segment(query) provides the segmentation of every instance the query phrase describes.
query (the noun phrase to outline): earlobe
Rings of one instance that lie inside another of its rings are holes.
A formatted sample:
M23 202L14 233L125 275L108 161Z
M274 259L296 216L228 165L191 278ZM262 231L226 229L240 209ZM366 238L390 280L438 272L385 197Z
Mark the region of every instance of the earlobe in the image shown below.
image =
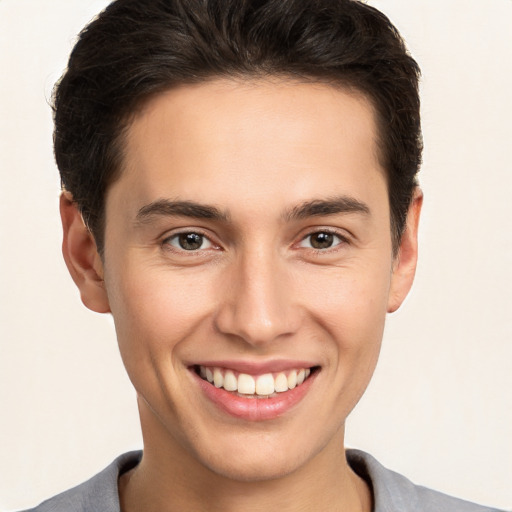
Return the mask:
M79 289L83 304L93 311L100 313L111 312L103 279L103 264L92 235L84 223L81 215L70 193L64 191L60 198L60 212L63 230L63 239L62 250L65 261L72 278Z
M411 288L414 278L416 269L418 254L418 227L420 214L423 201L423 194L420 188L416 187L411 204L408 211L406 225L394 263L387 311L391 313L397 310L404 300Z

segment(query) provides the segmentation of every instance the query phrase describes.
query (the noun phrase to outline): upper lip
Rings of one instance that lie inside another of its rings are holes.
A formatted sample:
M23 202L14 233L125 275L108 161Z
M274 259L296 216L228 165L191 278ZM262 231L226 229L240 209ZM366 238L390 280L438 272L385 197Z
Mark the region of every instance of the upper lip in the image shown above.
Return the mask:
M273 373L296 369L305 369L314 367L318 365L310 361L298 360L282 360L260 361L236 360L205 360L192 363L188 366L198 366L223 368L233 370L237 372L258 375L268 373Z

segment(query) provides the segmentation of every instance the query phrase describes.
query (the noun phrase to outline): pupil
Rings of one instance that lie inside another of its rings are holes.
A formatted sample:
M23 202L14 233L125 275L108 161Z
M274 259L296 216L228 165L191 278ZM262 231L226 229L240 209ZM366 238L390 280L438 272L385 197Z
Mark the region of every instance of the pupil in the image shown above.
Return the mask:
M333 243L333 235L329 233L319 233L312 235L311 242L312 247L319 249L323 249L331 247Z
M200 248L202 244L202 236L195 233L186 233L188 234L183 234L179 236L179 242L181 247L185 250L195 250Z

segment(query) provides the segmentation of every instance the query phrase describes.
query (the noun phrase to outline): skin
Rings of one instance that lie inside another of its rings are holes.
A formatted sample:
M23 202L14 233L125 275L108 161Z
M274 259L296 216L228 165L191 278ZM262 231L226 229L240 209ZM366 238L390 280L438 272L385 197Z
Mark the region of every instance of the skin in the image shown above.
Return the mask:
M379 162L373 106L362 96L325 85L287 81L216 81L173 89L150 100L128 129L122 176L107 190L105 252L102 259L69 194L64 193L61 202L65 259L86 306L97 312L113 313L121 355L137 392L144 443L144 456L139 466L120 479L120 494L123 511L252 510L372 510L369 487L348 467L343 449L345 419L365 391L377 362L386 314L397 309L412 286L417 256L417 225L422 199L419 189L415 194L398 254L393 256L386 177ZM267 421L251 421L226 415L199 390L189 365L223 359L255 363L282 360L301 360L319 368L305 398L281 416ZM187 201L215 207L222 215L214 219L169 214L169 209L154 209L156 201ZM355 210L319 214L303 208L303 216L296 213L304 204L335 199L359 205ZM194 252L181 249L176 233L204 234L203 246ZM312 233L334 233L331 247L314 249Z

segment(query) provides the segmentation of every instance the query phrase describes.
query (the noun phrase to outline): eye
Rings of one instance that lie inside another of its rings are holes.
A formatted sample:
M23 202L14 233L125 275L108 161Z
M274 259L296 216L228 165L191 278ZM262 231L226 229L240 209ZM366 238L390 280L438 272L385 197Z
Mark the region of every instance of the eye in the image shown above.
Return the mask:
M197 251L201 249L208 249L214 246L208 238L203 235L199 233L193 232L184 232L172 236L166 239L164 243L168 244L177 249L187 251Z
M327 231L318 231L308 235L303 239L301 241L299 245L300 247L311 248L317 250L323 250L331 248L343 243L343 238L331 232Z

